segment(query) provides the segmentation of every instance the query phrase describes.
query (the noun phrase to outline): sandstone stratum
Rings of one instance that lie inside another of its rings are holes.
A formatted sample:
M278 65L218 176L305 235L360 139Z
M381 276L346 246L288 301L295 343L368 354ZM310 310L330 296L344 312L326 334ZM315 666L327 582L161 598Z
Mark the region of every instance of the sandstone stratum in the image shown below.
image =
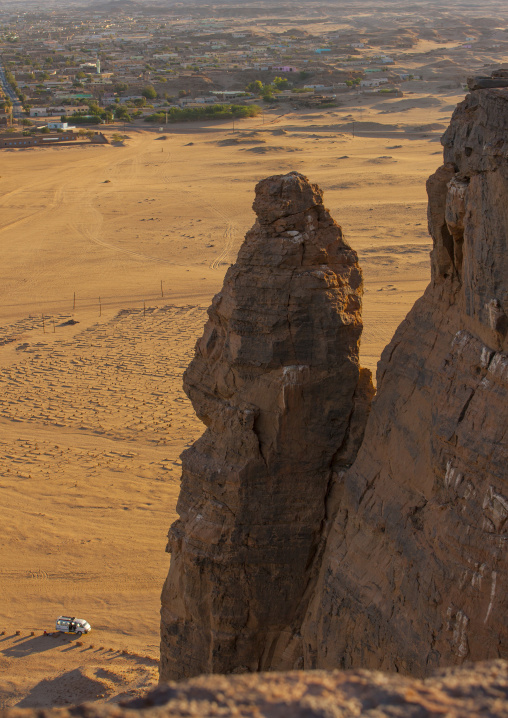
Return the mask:
M170 529L171 568L162 595L161 679L178 679L206 672L239 673L263 670L374 668L426 677L437 667L508 656L508 583L506 545L508 538L508 446L506 430L508 387L508 264L506 248L508 228L508 90L482 89L473 91L457 108L444 138L444 163L427 182L429 230L433 239L431 283L382 354L377 373L377 394L368 413L372 390L368 374L359 368L361 275L356 256L325 209L319 189L297 173L272 177L257 184L254 208L258 216L209 311L209 320L184 379L185 389L207 430L183 456L182 488L177 508L180 518Z

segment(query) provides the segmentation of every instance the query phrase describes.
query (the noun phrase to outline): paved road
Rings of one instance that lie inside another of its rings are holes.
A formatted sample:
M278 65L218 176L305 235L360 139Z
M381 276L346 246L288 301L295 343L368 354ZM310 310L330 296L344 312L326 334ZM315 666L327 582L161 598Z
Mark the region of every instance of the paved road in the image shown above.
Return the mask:
M18 99L16 94L11 86L7 81L5 75L5 70L0 59L0 83L6 95L12 100L13 104L13 114L16 116L22 113L22 104Z

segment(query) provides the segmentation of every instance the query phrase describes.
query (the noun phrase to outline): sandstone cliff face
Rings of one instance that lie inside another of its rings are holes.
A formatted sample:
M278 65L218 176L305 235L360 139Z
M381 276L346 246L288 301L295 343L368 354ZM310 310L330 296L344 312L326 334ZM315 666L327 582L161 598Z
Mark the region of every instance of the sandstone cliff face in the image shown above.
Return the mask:
M285 650L294 658L290 641L303 619L307 593L319 565L327 518L327 496L343 468L351 464L361 441L372 391L370 373L359 370L358 356L361 319L362 277L355 252L344 242L341 231L322 204L322 192L297 173L268 178L257 185L254 209L258 218L240 250L237 263L228 270L222 291L213 299L203 337L197 343L195 356L184 376L184 388L207 428L203 436L182 455L182 486L177 508L180 518L170 529L168 549L172 554L171 567L163 590L161 618L161 677L165 679L186 677L207 672L255 671L270 666Z
M306 667L376 667L423 675L436 666L508 656L508 436L508 343L508 90L475 90L458 106L443 140L445 164L428 180L429 228L434 240L431 283L382 354L377 373L378 390L357 460L346 474L343 492L335 502L336 512L313 601L304 622L302 644Z

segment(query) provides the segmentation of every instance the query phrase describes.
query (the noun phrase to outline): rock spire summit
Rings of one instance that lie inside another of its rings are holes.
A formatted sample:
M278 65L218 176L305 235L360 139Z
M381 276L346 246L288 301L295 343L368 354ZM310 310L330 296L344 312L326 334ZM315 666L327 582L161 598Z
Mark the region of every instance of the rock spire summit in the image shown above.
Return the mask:
M258 219L246 236L235 263L227 272L222 291L214 297L202 338L197 342L195 356L184 375L184 388L207 431L182 456L182 483L177 509L180 518L170 528L168 550L172 553L171 566L162 594L161 678L170 679L210 672L252 671L267 668L285 652L292 652L293 634L301 622L327 527L327 497L333 484L340 481L344 468L352 463L362 436L372 389L369 371L360 370L358 356L361 322L362 276L356 254L344 240L342 232L323 205L321 190L299 173L293 172L259 181L253 206Z

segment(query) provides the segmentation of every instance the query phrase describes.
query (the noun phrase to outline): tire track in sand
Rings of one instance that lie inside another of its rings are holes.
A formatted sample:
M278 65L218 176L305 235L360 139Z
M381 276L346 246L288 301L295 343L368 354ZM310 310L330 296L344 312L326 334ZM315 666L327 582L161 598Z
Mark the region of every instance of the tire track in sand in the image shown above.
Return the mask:
M229 264L229 254L233 247L234 243L234 229L238 230L237 226L226 213L205 199L195 191L187 188L177 187L180 192L191 197L197 202L197 206L205 207L213 214L224 222L226 226L222 236L223 246L221 250L214 260L208 265L212 269L217 269L224 263ZM167 185L171 184L171 175L167 173L171 159L171 151L167 155L160 171L163 180Z

